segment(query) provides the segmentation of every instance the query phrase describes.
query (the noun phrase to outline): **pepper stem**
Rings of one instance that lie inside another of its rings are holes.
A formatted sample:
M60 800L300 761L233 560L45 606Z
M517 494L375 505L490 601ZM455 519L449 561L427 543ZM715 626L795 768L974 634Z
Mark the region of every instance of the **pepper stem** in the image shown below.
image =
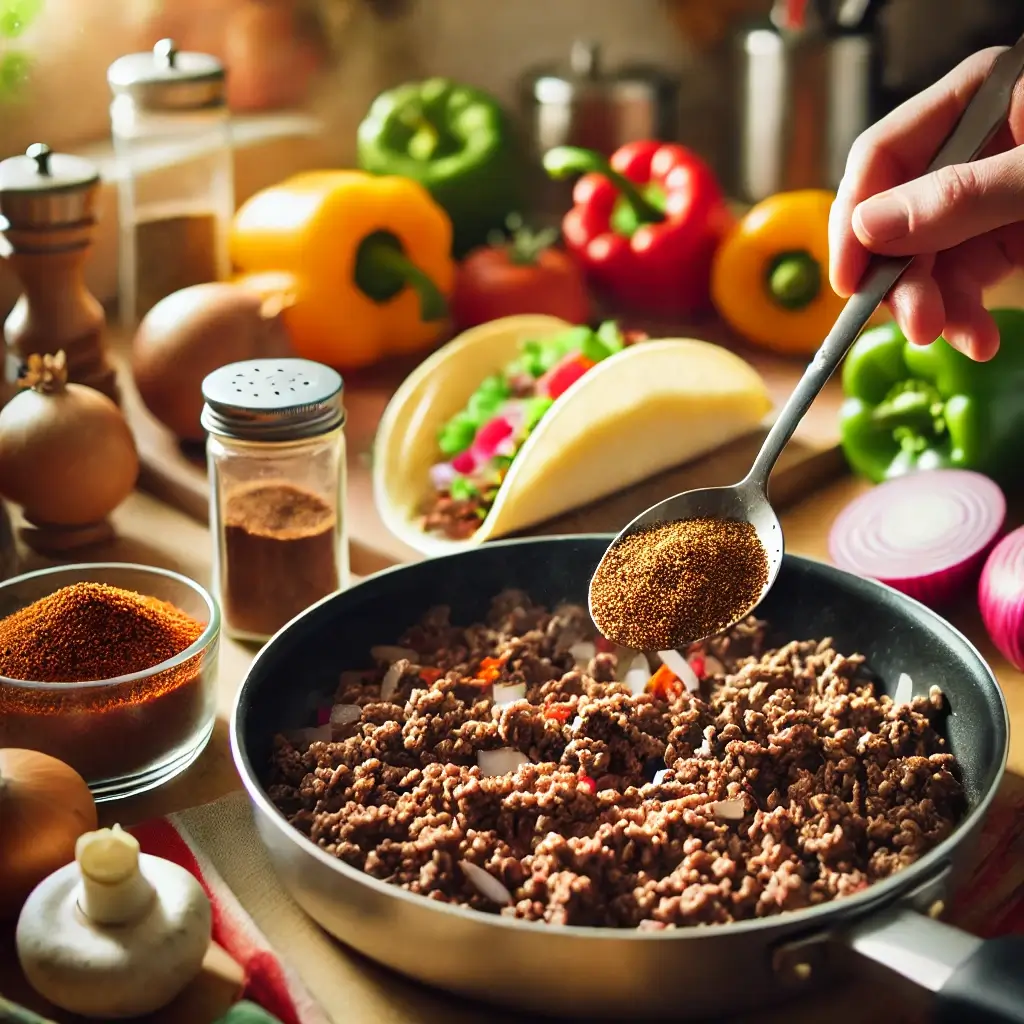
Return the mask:
M807 251L796 251L781 254L774 259L769 266L767 274L767 285L772 298L787 310L799 310L810 304L821 293L821 266Z
M642 195L634 182L613 168L605 158L593 150L571 146L557 146L545 153L543 160L543 166L550 177L560 179L574 174L597 173L607 178L630 207L640 223L656 223L665 220L665 214Z
M421 321L428 322L442 320L447 316L448 310L445 298L429 276L406 255L398 237L386 231L377 231L364 238L357 251L354 276L356 286L375 302L383 303L394 297L407 287L412 288L419 296Z
M941 398L926 391L908 388L891 395L872 410L871 417L873 423L883 429L910 431L918 435L939 436L944 433L943 406Z

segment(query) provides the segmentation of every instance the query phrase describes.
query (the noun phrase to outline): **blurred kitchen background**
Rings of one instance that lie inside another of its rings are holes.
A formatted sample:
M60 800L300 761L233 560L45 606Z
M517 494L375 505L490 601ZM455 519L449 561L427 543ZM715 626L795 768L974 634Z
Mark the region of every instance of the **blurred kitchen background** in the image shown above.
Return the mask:
M568 140L609 151L622 141L648 136L677 139L699 150L714 166L734 198L750 202L781 188L836 184L850 140L861 127L929 83L977 48L1011 41L1024 30L1024 3L1015 0L681 0L234 0L0 0L0 160L37 141L94 159L108 184L116 174L111 154L107 68L113 60L171 35L180 48L213 53L229 67L229 99L236 114L236 198L240 202L254 191L304 167L353 163L356 127L378 91L406 80L442 74L482 87L500 98L515 117L528 149ZM101 202L101 226L88 284L104 301L116 294L116 204L109 186ZM543 219L559 206L554 184L538 182L532 215ZM0 268L0 314L14 299L13 283Z

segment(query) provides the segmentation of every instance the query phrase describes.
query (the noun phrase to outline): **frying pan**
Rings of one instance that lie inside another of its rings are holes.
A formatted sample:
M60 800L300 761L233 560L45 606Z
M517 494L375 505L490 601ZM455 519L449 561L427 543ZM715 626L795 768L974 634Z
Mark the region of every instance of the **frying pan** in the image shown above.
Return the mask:
M831 636L842 653L864 652L883 689L891 692L901 672L909 673L919 694L938 684L949 702L946 733L961 767L970 811L952 835L911 867L843 900L764 919L660 932L553 926L504 918L431 901L368 876L330 856L289 825L269 800L264 786L274 733L311 724L315 707L333 696L340 670L370 666L370 646L393 642L432 605L449 604L456 624L481 620L493 596L511 586L550 606L567 599L585 605L589 578L611 537L590 535L495 542L462 552L387 570L316 604L281 630L255 659L237 697L231 728L232 752L254 807L256 826L278 876L300 906L327 931L369 958L420 981L477 999L530 1012L605 1019L701 1019L778 1001L821 983L866 955L937 993L941 1021L1024 1021L1024 937L983 942L933 919L968 855L1003 774L1008 745L1008 716L997 681L974 647L940 616L891 589L805 558L786 555L778 580L757 612L770 623L770 642Z

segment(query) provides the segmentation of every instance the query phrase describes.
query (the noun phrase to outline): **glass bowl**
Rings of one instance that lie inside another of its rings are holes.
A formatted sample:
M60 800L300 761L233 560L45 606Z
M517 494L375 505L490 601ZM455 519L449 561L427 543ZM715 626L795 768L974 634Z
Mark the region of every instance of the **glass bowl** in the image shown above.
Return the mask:
M190 765L203 750L212 732L216 714L215 695L221 612L208 591L192 580L169 570L129 563L84 563L30 572L0 584L0 619L65 587L84 582L103 584L164 600L206 625L200 637L186 650L144 671L91 682L36 682L0 677L0 746L40 750L70 764L85 778L97 802L132 796L158 786Z

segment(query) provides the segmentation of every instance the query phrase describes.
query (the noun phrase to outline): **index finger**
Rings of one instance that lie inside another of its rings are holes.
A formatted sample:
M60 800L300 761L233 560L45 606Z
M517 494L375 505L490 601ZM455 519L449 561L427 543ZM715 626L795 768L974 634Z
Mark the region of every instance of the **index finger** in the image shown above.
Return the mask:
M856 238L852 229L853 211L859 203L876 194L920 176L927 168L998 56L1007 47L992 47L974 54L925 90L908 100L861 134L851 148L844 173L829 217L830 283L839 295L849 295L856 290L869 258L869 253Z

